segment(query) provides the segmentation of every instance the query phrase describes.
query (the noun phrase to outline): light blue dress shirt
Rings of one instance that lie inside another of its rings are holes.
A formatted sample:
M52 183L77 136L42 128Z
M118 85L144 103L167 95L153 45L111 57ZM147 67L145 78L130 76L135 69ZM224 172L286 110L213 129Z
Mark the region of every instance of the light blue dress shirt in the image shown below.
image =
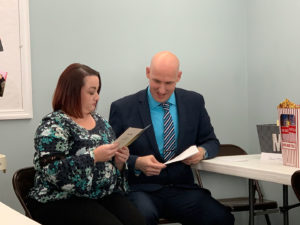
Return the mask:
M164 138L163 134L164 130L163 123L164 110L163 110L162 106L160 106L161 103L156 101L152 96L149 86L147 92L148 96L148 100L150 111L151 118L154 131L156 140L160 154L163 156L163 152ZM175 149L177 148L178 130L178 116L177 109L176 100L174 92L173 93L167 101L170 105L170 113L172 117L174 125L175 135Z

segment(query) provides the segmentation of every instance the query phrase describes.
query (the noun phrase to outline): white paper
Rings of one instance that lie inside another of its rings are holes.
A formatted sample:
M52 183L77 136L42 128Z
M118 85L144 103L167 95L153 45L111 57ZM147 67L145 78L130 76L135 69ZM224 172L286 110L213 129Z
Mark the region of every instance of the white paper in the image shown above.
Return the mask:
M5 173L6 169L6 156L2 154L0 154L0 170L3 170Z
M262 152L261 155L261 160L274 160L282 162L283 158L282 160L282 154L276 153L266 153Z
M245 155L236 155L232 156L222 156L216 157L222 161L229 162L242 162L249 161L249 159L245 158Z
M164 164L168 164L173 163L179 161L181 161L194 155L198 153L199 152L198 148L194 145L190 147L184 151L176 157L164 163Z
M129 127L125 132L118 137L118 138L114 141L119 143L119 147L121 148L125 146L126 147L128 146L138 138L145 130L151 126L152 125L149 125L144 128L145 129Z

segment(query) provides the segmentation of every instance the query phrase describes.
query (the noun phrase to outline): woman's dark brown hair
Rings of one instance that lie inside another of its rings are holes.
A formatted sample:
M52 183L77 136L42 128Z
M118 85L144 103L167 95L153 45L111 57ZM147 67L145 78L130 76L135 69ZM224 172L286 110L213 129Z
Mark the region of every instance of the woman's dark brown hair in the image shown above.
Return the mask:
M58 81L54 94L52 102L52 106L54 111L61 110L67 114L76 118L82 118L81 97L81 89L84 85L84 78L87 76L98 76L99 80L99 88L97 91L99 95L101 87L101 80L99 72L98 72L91 68L85 65L77 63L75 63L68 66L62 73Z

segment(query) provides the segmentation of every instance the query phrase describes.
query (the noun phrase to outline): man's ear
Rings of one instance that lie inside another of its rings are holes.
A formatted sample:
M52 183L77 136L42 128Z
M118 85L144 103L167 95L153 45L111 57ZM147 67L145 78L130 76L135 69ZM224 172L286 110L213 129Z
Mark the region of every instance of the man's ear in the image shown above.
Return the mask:
M146 75L149 80L150 74L150 67L146 67Z
M181 78L182 72L183 71L179 71L178 74L177 78L177 82L179 82Z

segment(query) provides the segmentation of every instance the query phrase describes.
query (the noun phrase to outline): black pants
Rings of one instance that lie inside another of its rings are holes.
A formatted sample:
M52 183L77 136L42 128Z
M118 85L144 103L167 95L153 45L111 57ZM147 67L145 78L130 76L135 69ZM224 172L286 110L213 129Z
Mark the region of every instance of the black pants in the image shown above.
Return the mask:
M158 221L161 217L174 221L179 222L184 225L234 225L234 216L230 213L229 209L213 198L208 190L202 188L186 189L188 188L170 187L166 186L159 190L152 192L140 192L136 191L130 193L129 197L137 207L145 218L147 225L157 225Z
M126 197L120 194L115 193L98 200L91 199L74 197L74 198L63 200L59 200L47 203L41 203L29 198L28 206L33 218L44 225L120 225L145 225L144 219L138 211Z

